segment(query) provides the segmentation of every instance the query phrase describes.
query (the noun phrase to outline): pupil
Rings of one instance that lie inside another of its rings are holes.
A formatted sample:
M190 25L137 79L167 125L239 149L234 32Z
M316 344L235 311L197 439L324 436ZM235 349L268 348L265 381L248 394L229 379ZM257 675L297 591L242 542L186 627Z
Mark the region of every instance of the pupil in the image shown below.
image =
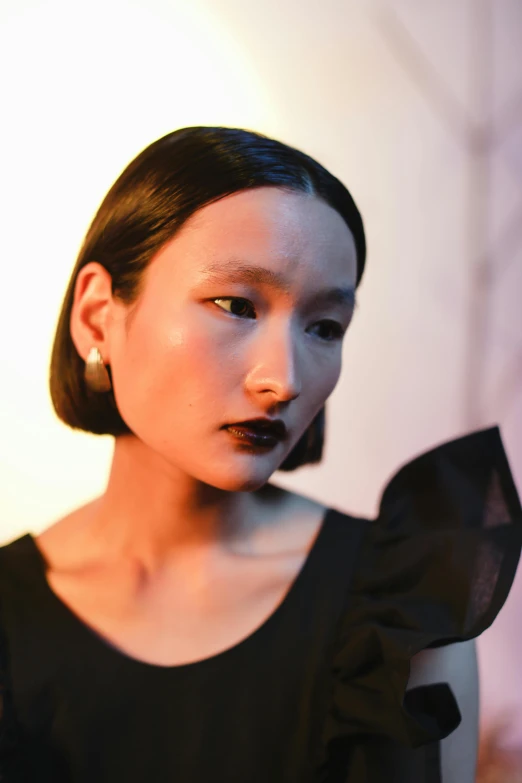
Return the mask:
M244 311L242 312L234 312L234 314L239 315L244 314L245 306L246 308L246 303L242 300L238 299L234 299L231 306L232 310L237 309Z

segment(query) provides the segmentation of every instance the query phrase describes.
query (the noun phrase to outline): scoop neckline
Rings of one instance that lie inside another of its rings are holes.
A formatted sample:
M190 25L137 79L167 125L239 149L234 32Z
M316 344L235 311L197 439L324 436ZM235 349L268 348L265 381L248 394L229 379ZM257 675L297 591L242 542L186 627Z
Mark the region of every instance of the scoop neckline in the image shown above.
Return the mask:
M271 613L254 630L234 644L215 654L190 662L172 665L155 664L136 657L121 649L99 633L78 615L55 593L47 579L48 564L32 533L28 533L23 537L29 546L38 566L38 580L48 603L49 608L62 622L66 622L79 641L90 646L94 655L103 656L121 666L126 666L144 672L179 674L186 674L210 670L226 662L234 662L236 658L270 631L286 612L290 611L292 605L298 603L298 595L302 590L308 576L326 545L326 540L331 527L330 521L337 512L333 507L326 507L317 533L304 561L281 600Z

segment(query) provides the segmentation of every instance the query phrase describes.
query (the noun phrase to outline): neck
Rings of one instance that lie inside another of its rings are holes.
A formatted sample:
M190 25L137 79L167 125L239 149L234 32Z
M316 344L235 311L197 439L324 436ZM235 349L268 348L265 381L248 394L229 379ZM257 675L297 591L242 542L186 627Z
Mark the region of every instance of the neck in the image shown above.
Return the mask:
M264 527L269 527L274 519L274 512L289 500L291 493L267 482L254 492L226 491L185 476L173 475L150 450L144 451L140 441L133 437L125 439L117 438L109 479L105 492L86 507L79 535L86 559L118 560L124 558L140 561L148 572L157 569L167 560L188 559L242 551L252 551L254 536Z

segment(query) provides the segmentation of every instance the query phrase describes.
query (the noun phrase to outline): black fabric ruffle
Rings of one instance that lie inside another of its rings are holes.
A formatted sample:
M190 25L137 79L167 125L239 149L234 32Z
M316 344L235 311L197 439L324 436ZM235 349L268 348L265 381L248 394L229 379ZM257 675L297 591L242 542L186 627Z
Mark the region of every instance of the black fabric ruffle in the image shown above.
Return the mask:
M382 493L378 518L367 523L345 612L342 617L333 658L333 692L323 734L323 756L318 780L374 783L368 769L377 762L379 748L397 744L397 756L421 758L413 749L434 750L433 743L448 736L462 721L455 695L446 682L406 690L412 656L423 650L475 638L490 626L504 604L514 579L522 547L522 509L497 425L439 445L404 465L390 480ZM375 760L360 754L365 745ZM348 774L357 767L357 774Z

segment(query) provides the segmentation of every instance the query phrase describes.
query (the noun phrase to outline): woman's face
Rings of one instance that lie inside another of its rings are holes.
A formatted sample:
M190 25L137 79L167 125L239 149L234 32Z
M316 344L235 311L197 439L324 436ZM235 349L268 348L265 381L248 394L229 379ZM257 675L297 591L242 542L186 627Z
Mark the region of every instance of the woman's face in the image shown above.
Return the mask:
M354 289L356 278L356 254L353 236L338 212L317 198L272 187L265 187L232 194L199 210L184 225L178 234L157 253L146 271L144 291L132 309L113 302L108 323L108 348L103 355L111 366L115 396L121 416L139 440L164 460L167 470L179 470L217 488L235 491L252 491L262 486L290 453L336 386L341 370L343 336L353 315L353 304L313 300L326 288ZM270 450L248 449L222 425L263 416L284 419L289 436ZM270 271L285 284L285 290L238 274L241 265Z

